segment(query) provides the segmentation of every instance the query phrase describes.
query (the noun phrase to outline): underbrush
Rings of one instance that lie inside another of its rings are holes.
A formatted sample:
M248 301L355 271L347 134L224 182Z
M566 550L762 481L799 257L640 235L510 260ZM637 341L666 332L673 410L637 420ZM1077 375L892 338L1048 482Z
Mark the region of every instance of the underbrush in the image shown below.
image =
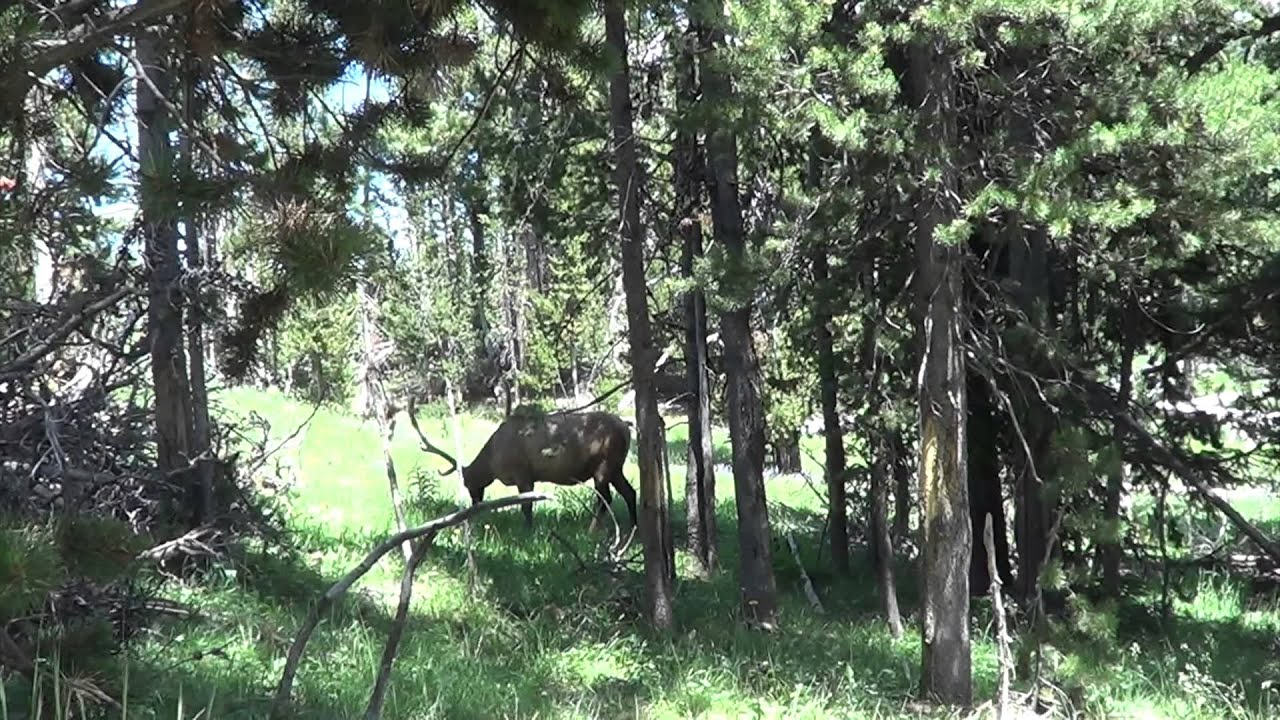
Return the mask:
M801 574L782 536L772 547L783 616L780 629L770 634L748 632L738 623L737 552L731 478L719 476L722 571L700 580L681 554L675 593L677 628L668 637L651 632L643 622L638 543L625 572L607 573L602 560L614 530L588 533L591 496L586 488L552 489L554 501L537 505L534 530L525 531L517 509L481 517L473 526L476 575L472 584L462 528L442 533L419 571L413 603L383 716L389 718L684 718L693 717L878 718L931 716L915 700L919 682L920 648L914 575L908 562L899 569L900 599L909 631L895 641L880 620L872 573L861 561L849 580L831 576L820 542L825 520L819 496L801 477L770 478L770 504L792 533L827 612L812 611L800 590ZM322 410L281 450L298 480L290 504L290 548L258 543L199 581L168 580L163 594L196 611L188 618L153 627L116 659L111 688L125 687L128 718L264 718L292 638L321 593L392 529L380 443L374 430L341 413ZM1137 718L1273 718L1280 705L1272 680L1280 677L1280 605L1274 596L1250 595L1239 581L1205 571L1185 582L1165 618L1156 586L1118 605L1073 598L1068 616L1053 626L1040 662L1049 698L1058 716ZM293 692L297 718L357 717L363 714L395 606L403 562L398 552L389 555L328 612L309 645ZM411 499L411 524L454 510L462 504L455 478L438 476L439 460L418 451L411 432L397 433L393 456ZM973 622L975 697L981 703L994 696L997 674L989 602L978 597ZM223 399L229 407L261 414L283 440L311 411L270 394L235 391ZM79 717L56 712L51 683L33 687L9 682L6 717L35 717L26 710L40 704L44 718ZM464 454L470 458L493 426L493 419L463 419ZM423 421L425 432L452 447L452 430L439 414ZM676 466L674 518L682 518L680 467ZM1025 690L1030 673L1020 671L1015 689ZM495 485L491 497L511 493Z

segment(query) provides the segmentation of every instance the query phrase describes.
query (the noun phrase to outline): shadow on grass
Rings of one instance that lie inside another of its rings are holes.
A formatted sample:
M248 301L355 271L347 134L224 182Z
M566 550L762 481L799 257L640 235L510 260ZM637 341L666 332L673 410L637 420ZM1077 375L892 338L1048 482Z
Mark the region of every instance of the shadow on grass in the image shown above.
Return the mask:
M686 432L672 432L667 433L667 449L668 457L673 467L682 467L686 464L689 450L689 440ZM718 465L727 465L732 463L732 448L727 442L713 442L712 454L714 463Z
M722 572L707 581L682 578L676 584L677 629L670 635L653 634L642 618L643 590L638 567L615 578L593 566L581 567L572 555L594 559L610 535L587 532L588 512L572 503L538 509L535 529L525 530L518 508L492 514L477 522L474 549L481 582L474 596L466 588L466 554L461 527L441 535L420 572L416 601L399 655L385 717L471 718L552 716L629 717L657 703L664 713L682 717L706 712L742 714L764 700L786 708L802 702L816 712L832 702L845 706L859 689L880 697L906 697L914 686L915 649L892 643L883 632L848 621L876 605L864 596L865 584L831 582L819 591L828 597L829 616L814 616L799 595L794 561L777 558L783 628L769 635L747 631L737 622L736 547L725 541ZM175 717L179 687L190 711L215 698L214 718L264 717L284 652L311 604L336 578L323 576L305 555L254 555L205 616L180 629L184 644L131 659L131 680L144 696L135 700L163 717ZM313 637L297 681L295 717L351 717L363 708L387 631L393 597L375 601L352 594L334 608ZM376 573L381 586L401 571L395 552ZM426 516L456 510L455 504L437 502L421 509ZM733 537L733 519L721 513L724 541ZM547 534L551 527L574 549L572 554Z
M654 633L643 619L644 591L638 563L615 578L595 564L613 531L589 533L590 505L586 497L537 507L534 529L526 530L517 507L477 519L474 550L479 582L474 594L467 587L467 555L462 527L442 533L419 573L415 603L397 661L385 717L611 717L781 714L785 716L882 715L915 695L919 677L919 638L909 615L907 638L893 642L879 620L880 604L864 552L855 552L851 578L834 577L819 558L822 517L813 511L780 512L778 523L792 529L808 572L828 612L813 614L800 592L800 572L783 537L772 546L781 607L782 627L769 635L748 631L738 622L736 522L730 504L720 506L722 569L707 581L680 574L675 587L676 629L669 635ZM311 605L339 573L319 570L307 553L291 556L253 556L207 617L190 623L182 650L157 651L131 661L131 673L162 717L174 717L179 686L190 709L216 699L215 718L263 718L286 648ZM1117 640L1091 653L1100 684L1125 669L1139 669L1135 679L1166 678L1176 685L1179 671L1192 661L1215 683L1244 685L1243 701L1256 704L1264 676L1275 672L1275 636L1231 620L1212 621L1180 618L1166 630L1147 628L1130 608L1123 611ZM295 693L296 718L352 717L362 711L389 626L395 596L385 590L398 577L402 562L394 551L364 584L381 587L374 600L359 590L337 605L317 630L301 668ZM988 649L975 633L975 698L989 697L996 683ZM918 602L915 572L899 568L899 601L908 615ZM337 544L343 564L354 565L374 541L352 535ZM455 503L432 498L415 510L431 518L459 509ZM1138 657L1125 659L1123 650L1134 641L1142 646ZM683 507L675 507L672 518L682 527ZM615 498L614 513L625 519L623 503ZM571 551L549 535L553 528Z
M907 698L915 686L916 664L910 644L895 644L872 623L856 624L848 621L877 610L878 604L864 581L841 581L819 574L814 581L825 581L829 615L814 616L799 593L799 572L785 547L775 547L775 564L783 617L782 629L769 635L748 631L738 622L737 558L732 518L721 512L723 570L707 581L681 577L675 585L676 630L668 637L651 632L643 618L644 591L638 570L614 578L592 563L611 536L586 532L587 516L568 505L536 512L534 530L526 530L517 512L490 515L480 522L474 549L484 595L502 618L496 623L512 634L508 644L480 663L498 675L471 679L505 689L525 714L553 714L557 710L587 702L594 716L626 715L639 706L662 700L681 716L708 711L731 695L770 699L784 706L800 687L819 705L861 686L877 697ZM458 534L433 550L433 567L459 577L466 573L466 551ZM468 705L455 688L444 682L435 689L450 696L450 712L489 717L505 708L492 704L494 692L482 693L483 702ZM553 526L572 552L550 537L548 528Z

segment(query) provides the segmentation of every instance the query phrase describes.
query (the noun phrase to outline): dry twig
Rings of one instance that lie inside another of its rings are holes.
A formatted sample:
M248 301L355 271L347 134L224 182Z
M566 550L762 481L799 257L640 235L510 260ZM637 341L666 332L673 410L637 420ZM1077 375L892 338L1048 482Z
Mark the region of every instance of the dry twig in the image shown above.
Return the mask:
M825 610L816 592L809 576L803 564L796 542L792 533L787 533L786 538L794 559L800 572L802 580L804 592L811 605L816 612L820 614L825 614Z
M984 542L987 552L987 560L990 579L990 591L995 622L999 674L996 713L997 720L1003 720L1008 712L1013 663L1006 623L1000 577L998 572L994 539L992 514L988 513L985 520L984 535Z

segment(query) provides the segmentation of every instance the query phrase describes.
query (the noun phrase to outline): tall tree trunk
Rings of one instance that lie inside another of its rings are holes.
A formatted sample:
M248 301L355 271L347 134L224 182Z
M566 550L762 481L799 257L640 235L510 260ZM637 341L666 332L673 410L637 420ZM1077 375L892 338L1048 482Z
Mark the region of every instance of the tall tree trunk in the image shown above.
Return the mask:
M45 165L46 154L42 138L34 136L29 129L33 120L47 116L49 104L46 90L38 84L28 90L17 130L19 139L23 145L24 165L19 192L23 195L19 227L28 232L31 241L33 277L33 300L38 303L50 303L55 293L55 261L53 249L50 245L52 238L45 221L47 214L41 211L42 196L46 183Z
M995 411L986 379L979 373L971 371L967 375L968 411L967 425L968 435L968 476L971 524L973 545L970 561L970 593L974 596L987 594L990 584L989 566L984 537L987 514L992 516L994 549L1002 587L1010 587L1012 583L1007 531L1000 474L999 439L995 426Z
M911 466L907 444L900 429L894 428L888 431L889 444L893 460L892 467L894 482L894 501L893 536L894 542L899 544L908 540L910 532L910 520L912 504L911 491Z
M656 627L666 629L672 627L672 577L674 569L670 564L670 523L663 464L663 435L654 384L655 349L652 342L648 305L644 257L644 231L641 222L639 186L641 182L634 138L625 11L622 0L608 0L604 10L607 44L618 57L610 83L610 120L615 148L615 186L618 193L622 241L621 260L627 310L635 404L640 485L640 521L644 547L645 569L649 618Z
M709 378L707 366L707 316L704 292L695 286L684 297L686 325L685 354L688 379L688 447L686 477L686 515L688 531L688 548L705 576L714 573L718 566L718 550L714 458L712 437ZM674 167L675 171L676 217L682 241L681 270L686 281L693 281L696 261L703 255L703 237L699 211L703 206L705 171L705 160L699 147L696 131L687 125L687 118L695 103L698 90L697 64L693 56L701 35L697 24L690 18L677 55L677 104L679 117L685 119L677 130Z
M881 439L872 442L870 446L875 454L871 466L871 519L870 526L873 564L876 574L878 588L885 615L885 619L894 638L902 637L903 626L896 593L895 563L892 540L889 533L888 512L888 461L885 441Z
M219 252L218 239L222 233L220 220L211 217L207 232L202 237L203 262L205 266L216 271L222 268ZM221 366L219 361L220 349L217 332L211 332L204 340L206 363L206 374L212 374L215 378L220 376ZM226 307L228 300L215 288L208 288L203 296L203 301L207 307Z
M361 414L373 417L379 430L382 446L385 473L398 533L408 528L405 506L392 453L396 410L387 394L382 368L383 340L377 325L377 303L368 282L362 279L357 286L361 340L361 368L364 403ZM411 555L412 547L408 540L402 543L402 552L407 563Z
M1123 450L1126 435L1122 426L1116 422L1113 431L1113 441L1114 463L1108 476L1104 506L1104 517L1107 527L1107 537L1101 545L1101 561L1104 592L1110 597L1118 597L1120 590L1120 569L1122 557L1121 505L1126 483L1126 467ZM1122 408L1127 408L1132 399L1133 389L1132 384L1133 366L1137 342L1133 335L1133 325L1130 319L1131 308L1127 299L1123 313L1119 378L1118 401Z
M361 277L357 284L358 307L362 346L362 370L366 401L365 411L374 417L381 438L385 472L398 533L402 532L408 527L403 498L400 489L392 452L396 410L387 392L384 375L384 338L378 326L378 304L367 277ZM368 221L372 223L371 182L367 178L363 190L363 211ZM401 544L406 564L410 561L412 554L412 545L408 540ZM366 84L366 102L370 84Z
M214 465L212 455L211 430L208 396L204 331L206 293L201 285L192 301L187 320L187 331L193 427L192 448L195 455L195 469L199 507L202 511L196 522L207 522L217 511L214 498ZM205 256L203 246L205 224L199 208L184 218L186 232L185 243L186 261L193 272L199 274L204 265ZM193 55L189 52L184 59L183 78L183 107L185 126L189 128L193 127L197 114L195 106L197 100L194 88L199 78L199 67ZM189 137L189 131L183 130L182 146L186 172L190 174L195 172L194 138Z
M487 210L482 198L471 198L464 201L472 242L471 265L473 300L478 308L483 307L488 285L491 281L490 277L491 267L487 246L483 217Z
M787 429L776 432L772 444L774 452L774 463L778 472L783 474L798 473L802 471L802 463L799 430Z
M823 294L829 279L827 248L815 247L811 259L815 290L815 336L824 428L825 450L825 470L828 498L828 522L833 568L838 574L847 574L849 570L848 514L845 481L846 456L838 403L838 384L833 339L829 326L831 318Z
M193 423L186 354L183 342L183 297L177 282L182 271L176 220L172 213L171 191L175 157L168 138L170 122L163 100L152 88L164 94L170 86L165 60L167 55L159 29L144 29L136 34L137 57L145 75L136 81L136 99L140 184L139 195L148 267L150 357L154 391L158 471L187 489L188 495L185 522L193 527L203 520L206 510L201 504L201 493L191 466Z
M211 425L207 384L206 353L204 338L204 299L202 290L201 294L192 305L188 320L188 352L189 356L193 429L192 448L196 458L195 473L198 498L197 505L201 510L197 523L207 522L217 510L214 495L214 464L212 456ZM203 255L201 251L203 225L197 218L187 218L186 254L188 263L193 270L199 271L203 266Z
M492 265L488 254L487 239L482 216L487 213L483 186L478 183L476 187L464 195L463 202L472 241L470 270L469 299L471 314L472 340L476 357L482 360L480 367L484 369L480 377L487 377L488 362L483 362L490 357L489 334L490 330L489 307L489 292L492 281ZM477 175L483 166L477 157ZM465 385L460 391L468 392Z
M870 516L868 526L868 544L887 623L894 638L900 637L904 631L897 600L893 546L889 533L888 508L888 486L889 446L883 430L882 414L883 400L881 385L883 373L878 351L878 339L881 310L877 298L877 272L873 261L862 275L862 286L869 303L869 310L864 318L861 354L861 368L866 381L866 425L872 432L867 445L872 454L870 471Z
M521 274L512 271L511 254L505 233L498 233L496 255L500 263L499 273L500 305L504 329L504 351L505 359L501 382L506 416L510 415L514 407L519 405L520 346L519 337L521 329L518 293L518 288L512 287L513 282L518 285Z
M939 37L915 41L910 58L910 84L927 144L917 175L927 178L917 196L917 290L923 354L919 388L921 448L920 479L923 502L922 613L922 693L943 703L967 706L972 700L968 575L972 541L968 510L965 434L965 365L962 351L963 295L961 246L941 242L935 234L956 216L957 178L948 156L956 141L951 61Z
M721 313L721 330L725 351L727 409L732 447L736 505L739 529L740 573L744 614L748 624L771 628L777 624L777 601L770 542L770 527L763 474L765 447L764 418L760 389L761 375L751 328L753 304L749 299L736 308ZM709 184L714 237L725 249L727 257L726 281L745 274L746 241L738 192L738 152L735 128L722 120L706 129L710 172ZM703 56L709 60L703 67L703 100L713 107L731 104L733 91L730 77L716 64L725 44L723 0L713 0L705 4L709 43Z
M1039 393L1031 383L1020 378L1015 380L1021 387L1013 394L1018 423L1014 431L1021 434L1013 443L1019 452L1015 455L1016 497L1015 539L1019 558L1019 569L1015 585L1017 595L1024 602L1030 602L1038 593L1041 574L1049 547L1052 511L1052 470L1046 462L1054 428L1054 420L1050 411L1038 399ZM1015 218L1010 243L1010 274L1016 288L1015 299L1034 332L1046 332L1049 297L1048 234L1042 227L1023 232L1023 223ZM1048 369L1037 349L1038 343L1013 349L1021 365L1037 373Z

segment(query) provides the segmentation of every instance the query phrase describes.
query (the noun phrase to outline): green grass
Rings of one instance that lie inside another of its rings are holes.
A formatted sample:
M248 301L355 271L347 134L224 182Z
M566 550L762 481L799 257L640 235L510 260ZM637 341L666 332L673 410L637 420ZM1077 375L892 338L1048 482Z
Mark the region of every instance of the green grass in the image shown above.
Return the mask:
M812 612L800 591L800 575L782 537L773 544L783 627L769 636L745 631L737 621L736 549L731 477L718 478L724 570L708 581L695 578L681 554L675 601L678 628L668 638L651 633L641 618L643 591L637 571L618 579L579 564L547 531L552 527L587 561L598 556L609 535L588 533L590 490L549 488L557 500L536 507L536 529L527 534L516 509L492 515L480 523L476 546L480 583L469 589L461 531L443 534L422 567L384 718L644 718L729 717L826 718L919 717L912 705L919 679L920 648L914 579L908 567L900 571L900 595L910 628L905 638L893 641L879 620L872 573L861 563L850 580L832 578L818 552L824 511L819 495L800 477L771 478L769 488L773 519L793 531L828 614ZM200 610L191 620L168 623L128 650L129 718L176 718L180 697L188 714L210 705L212 718L262 718L294 633L317 596L393 526L379 439L372 427L342 413L322 409L282 457L296 466L299 479L291 517L298 552L251 552L236 568L198 586L170 582L164 592ZM1173 718L1265 717L1280 701L1264 682L1280 677L1276 644L1280 618L1276 601L1248 597L1233 582L1205 575L1192 595L1178 601L1171 624L1154 618L1153 598L1120 607L1087 608L1054 640L1053 679L1088 717ZM395 605L401 561L391 554L330 612L312 639L294 690L298 718L340 718L361 716ZM411 522L455 509L462 503L454 476L438 477L443 462L418 450L412 431L401 417L392 453L406 492L414 496ZM238 416L252 411L271 421L274 444L304 421L311 411L276 394L239 390L223 394L221 402ZM973 621L975 693L980 703L994 694L996 667L987 603L979 599ZM673 427L669 436L677 523L682 519L683 427ZM493 420L463 418L464 460L482 445ZM424 419L424 429L448 449L454 440L442 418ZM8 694L11 717L24 717L24 699ZM727 458L727 433L718 432L716 454ZM118 686L126 664L117 662L108 679ZM429 478L425 493L415 494L414 476ZM805 469L816 479L822 475L807 456ZM625 518L623 502L615 500L615 513ZM513 492L495 485L490 497Z

